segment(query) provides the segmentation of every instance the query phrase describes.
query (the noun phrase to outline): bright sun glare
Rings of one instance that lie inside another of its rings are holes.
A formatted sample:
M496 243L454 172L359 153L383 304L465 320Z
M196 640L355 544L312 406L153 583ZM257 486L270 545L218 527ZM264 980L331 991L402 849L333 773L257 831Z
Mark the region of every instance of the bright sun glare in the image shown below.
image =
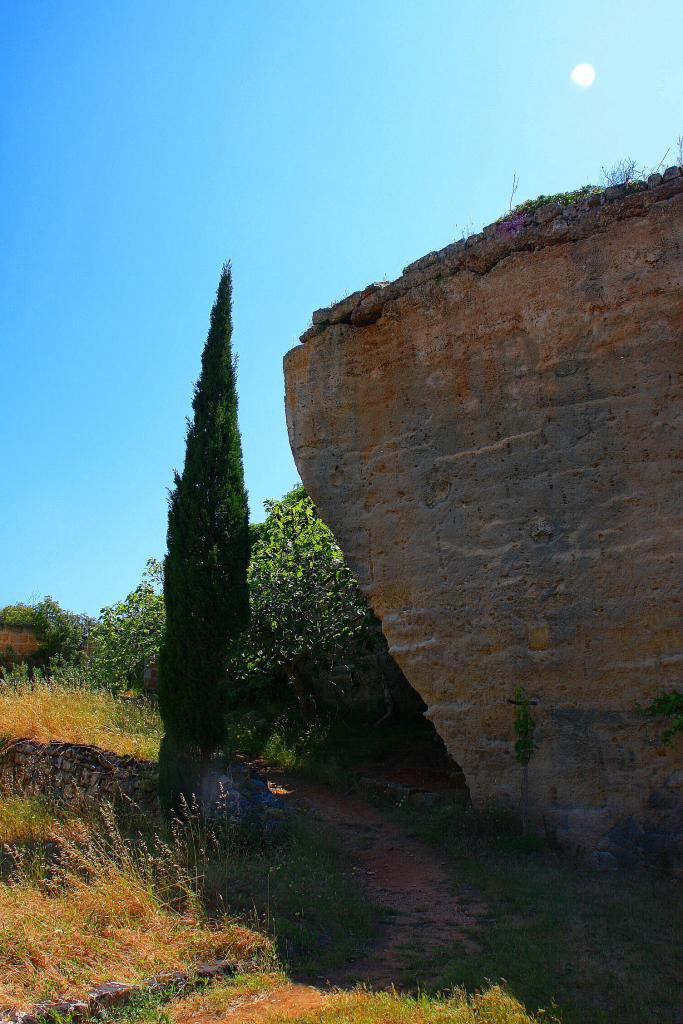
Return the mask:
M594 67L590 64L583 63L576 66L571 72L570 77L574 83L582 87L587 88L593 85L596 75Z

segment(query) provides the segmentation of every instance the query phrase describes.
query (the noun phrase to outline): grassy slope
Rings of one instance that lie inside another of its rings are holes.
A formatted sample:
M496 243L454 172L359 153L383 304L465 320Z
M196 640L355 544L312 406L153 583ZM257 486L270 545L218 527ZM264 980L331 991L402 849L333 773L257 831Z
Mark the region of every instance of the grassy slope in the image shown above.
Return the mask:
M443 951L439 984L445 987L463 985L472 991L486 979L492 982L503 981L528 1008L559 1006L558 1016L567 1024L604 1024L617 1020L622 1024L669 1024L681 997L680 950L683 946L683 923L680 912L683 887L678 880L643 870L596 873L551 850L515 854L507 825L491 817L448 811L428 815L413 808L408 812L400 812L409 831L441 847L453 862L454 878L480 892L491 911L487 927L476 935L481 951L463 958L460 950ZM414 969L419 975L421 959L416 951Z
M17 798L0 799L0 843L3 847L0 898L0 1008L25 1007L40 999L83 994L92 985L109 979L136 982L159 971L191 966L195 962L224 955L244 958L267 948L264 939L226 916L211 922L197 898L184 853L179 843L128 841L110 816L96 822L50 814L47 804L32 798L23 802Z
M524 855L510 851L509 823L449 811L424 813L412 808L404 820L408 830L442 846L453 860L454 878L479 890L490 908L491 920L477 937L482 952L464 957L461 950L443 951L440 984L445 988L464 984L472 992L488 982L504 980L524 1005L532 1008L559 1005L566 1024L601 1024L616 1017L623 1024L668 1022L680 997L676 950L681 947L680 883L640 871L601 875L586 871L550 850ZM319 837L297 826L284 843L270 849L226 844L201 866L205 904L214 920L225 910L274 937L281 961L296 973L322 971L354 954L373 933L377 916L353 885L343 856ZM338 785L350 781L353 763L382 754L401 738L382 730L356 734L318 722L303 729L299 720L277 710L263 721L234 723L235 737L249 754L265 754L286 767L303 769ZM158 727L149 712L128 736L124 716L134 704L75 688L18 687L0 694L0 731L27 721L45 738L59 735L75 704L79 707L77 739L128 751L132 748L153 750ZM39 801L22 803L16 800L0 802L0 828L8 842L36 841L53 833L54 813ZM412 961L415 982L424 974L417 942ZM39 916L39 902L30 894L34 912ZM78 823L71 819L72 834L78 835Z
M242 957L251 949L270 951L266 959L278 961L296 973L334 967L358 952L373 935L377 915L352 877L343 856L306 826L293 826L272 845L229 830L215 836L198 823L176 828L159 839L144 821L117 824L108 816L90 820L63 813L39 798L0 797L0 882L0 1007L23 1006L49 996L79 994L96 982L109 979L135 981L158 971L174 969L224 954ZM60 851L61 866L55 871L55 847Z
M7 739L26 738L44 742L57 739L66 742L92 744L122 755L129 755L142 759L155 760L158 754L161 730L158 714L152 706L140 699L118 697L103 691L94 691L76 682L31 682L21 679L0 686L0 736Z

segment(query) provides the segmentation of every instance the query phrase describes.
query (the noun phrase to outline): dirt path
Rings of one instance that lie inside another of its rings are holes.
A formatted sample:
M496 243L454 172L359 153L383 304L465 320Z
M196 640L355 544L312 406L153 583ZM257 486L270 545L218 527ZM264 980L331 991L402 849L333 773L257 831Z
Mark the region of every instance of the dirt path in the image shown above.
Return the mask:
M373 903L389 913L376 943L361 959L345 965L320 981L343 988L361 982L373 988L401 987L406 969L419 960L422 982L430 981L429 964L442 948L459 944L464 954L476 948L476 932L487 910L470 891L455 891L452 868L430 847L406 834L389 816L357 796L343 794L315 782L298 777L280 776L270 784L283 798L304 813L312 815L327 829L332 829L339 835L342 847L352 858Z
M296 811L313 817L325 830L334 830L362 879L370 900L388 913L375 943L361 958L314 980L315 985L292 983L241 998L218 1015L200 1013L174 1014L174 1024L266 1024L271 1020L295 1019L304 1014L321 1008L332 990L350 988L361 983L375 990L406 986L405 975L419 961L420 981L430 981L430 964L443 948L459 944L464 954L477 948L476 934L487 912L486 907L464 888L456 893L452 871L445 860L426 845L408 835L389 815L357 796L344 794L302 777L268 772L271 789Z

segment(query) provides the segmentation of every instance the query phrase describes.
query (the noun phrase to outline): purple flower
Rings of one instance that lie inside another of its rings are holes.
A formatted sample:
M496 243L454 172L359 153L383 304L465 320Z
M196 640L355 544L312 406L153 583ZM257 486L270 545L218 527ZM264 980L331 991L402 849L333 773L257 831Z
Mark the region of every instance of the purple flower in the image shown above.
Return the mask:
M503 238L512 238L519 234L523 229L526 223L526 217L523 212L519 212L500 222L497 227L497 234Z

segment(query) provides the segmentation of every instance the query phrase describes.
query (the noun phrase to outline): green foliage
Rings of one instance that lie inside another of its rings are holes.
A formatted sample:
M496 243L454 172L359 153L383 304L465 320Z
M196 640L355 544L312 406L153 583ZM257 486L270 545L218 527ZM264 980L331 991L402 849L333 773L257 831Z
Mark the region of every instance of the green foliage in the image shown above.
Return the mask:
M531 712L531 704L523 689L519 686L515 692L515 703L514 730L516 738L514 749L517 761L524 766L528 765L536 749L534 741L535 721Z
M125 599L101 610L100 617L92 632L91 639L91 672L94 681L111 689L132 688L142 688L144 661L158 654L165 619L164 598L159 588L163 581L163 568L156 559L150 559L147 563L142 581Z
M89 616L68 611L50 596L46 596L41 600L30 605L22 603L6 606L0 613L0 621L7 626L31 627L40 643L40 650L26 660L32 665L46 665L53 661L65 664L74 664L79 662L83 657L93 621Z
M0 610L0 624L7 626L22 627L33 627L35 620L35 610L34 606L19 602L13 605L8 605Z
M225 737L225 709L232 680L227 679L230 661L249 616L247 574L250 546L247 499L244 483L236 381L236 369L232 351L231 274L229 265L223 266L202 359L201 373L193 395L193 417L187 428L185 461L182 475L177 473L169 500L168 547L164 570L166 621L159 658L159 704L167 739L163 747L160 768L163 799L167 807L176 806L183 790L171 761L177 752L182 763L194 757L204 761L223 745Z
M75 663L80 659L84 651L92 624L92 619L88 616L71 612L64 609L52 598L47 596L34 606L35 614L34 627L42 643L44 654L48 660L59 659L65 663Z
M332 533L320 518L313 503L302 486L297 486L280 500L266 502L267 518L256 534L249 570L251 609L251 655L256 663L266 666L275 664L289 673L305 660L311 667L327 665L341 654L345 654L367 640L373 617Z
M683 735L683 693L674 690L669 692L662 692L646 707L637 706L638 713L650 717L658 717L662 716L671 720L671 725L665 729L662 735L664 743L670 742L675 735Z
M541 195L534 199L527 200L516 206L508 213L499 219L506 220L515 214L531 212L544 206L554 203L565 205L590 198L591 196L598 195L604 191L604 187L587 185L575 190L549 195Z

